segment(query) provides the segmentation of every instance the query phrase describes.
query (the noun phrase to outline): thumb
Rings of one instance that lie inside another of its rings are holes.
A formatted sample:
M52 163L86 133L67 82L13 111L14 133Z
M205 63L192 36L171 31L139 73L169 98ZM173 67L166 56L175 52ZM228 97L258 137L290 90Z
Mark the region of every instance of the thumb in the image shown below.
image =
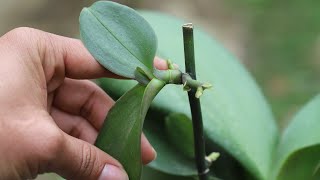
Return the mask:
M52 163L51 170L67 179L92 180L127 180L129 179L126 173L120 163L109 155L99 149L91 144L76 138L70 136L66 134L65 143L63 143L62 148L56 160Z

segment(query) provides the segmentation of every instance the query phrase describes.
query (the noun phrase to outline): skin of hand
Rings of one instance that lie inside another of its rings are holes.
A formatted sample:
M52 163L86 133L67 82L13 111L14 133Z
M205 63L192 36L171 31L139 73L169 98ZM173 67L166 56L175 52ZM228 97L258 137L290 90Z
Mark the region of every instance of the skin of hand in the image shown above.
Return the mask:
M64 37L29 28L17 28L0 37L0 143L0 179L23 179L34 178L39 174L47 172L54 172L68 179L78 179L88 180L93 179L120 180L128 178L120 163L109 155L92 145L108 111L115 102L96 85L87 79L92 79L102 77L117 77L97 63L79 40ZM142 160L145 165L156 158L156 153L143 134L141 141L142 153ZM167 63L156 58L155 66L160 69L166 69Z

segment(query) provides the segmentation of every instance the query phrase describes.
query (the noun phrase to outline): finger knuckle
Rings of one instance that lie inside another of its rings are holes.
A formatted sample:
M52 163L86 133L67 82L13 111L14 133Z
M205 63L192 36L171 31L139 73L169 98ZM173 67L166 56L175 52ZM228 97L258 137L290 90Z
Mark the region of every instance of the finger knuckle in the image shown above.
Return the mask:
M96 175L94 167L96 159L97 159L95 152L95 150L91 146L87 144L83 144L82 149L82 157L79 170L79 174L83 177L92 177L95 173Z
M88 91L89 91L88 96L86 101L80 109L80 115L85 118L88 119L92 119L90 118L94 115L93 112L94 112L95 98L98 94L99 93L98 89L94 88L91 87L95 85L92 85L90 81L90 83L87 83Z
M10 42L12 42L19 41L20 43L23 42L27 42L28 39L31 38L30 35L36 33L37 30L32 28L26 27L19 27L17 28L16 28L10 31L3 36Z
M39 33L42 31L27 27L20 27L12 30L5 34L0 40L4 44L6 44L9 49L18 53L25 55L33 55L37 53L38 47L38 42L40 38L42 33Z

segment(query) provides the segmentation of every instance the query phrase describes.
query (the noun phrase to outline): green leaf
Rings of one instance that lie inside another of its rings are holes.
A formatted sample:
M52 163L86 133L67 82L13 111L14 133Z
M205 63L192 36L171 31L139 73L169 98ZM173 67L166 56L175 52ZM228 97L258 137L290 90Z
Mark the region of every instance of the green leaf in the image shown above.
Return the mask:
M151 162L148 166L161 171L167 174L183 176L192 176L197 175L197 170L195 166L194 160L186 157L176 148L170 143L170 137L165 132L165 125L164 116L159 115L161 114L148 113L145 124L144 128L144 132L153 146L157 152L157 159Z
M140 146L141 142L141 135L144 119L148 109L153 99L165 84L161 80L153 79L146 87L140 84L137 85L121 97L110 110L104 123L103 126L98 135L95 145L115 158L123 165L130 179L131 180L140 180L142 165L141 158L141 150Z
M307 148L300 149L289 156L285 163L282 167L281 171L278 175L277 179L280 180L300 180L304 179L311 180L319 180L320 178L320 145L316 145L316 146L307 147Z
M213 84L214 89L203 94L201 101L205 131L208 143L217 144L224 149L241 163L243 167L257 179L266 179L270 170L272 159L272 153L276 146L278 139L278 129L269 106L257 85L250 74L246 71L242 64L210 36L201 30L195 25L194 37L195 43L195 52L197 75L198 79L204 82L209 82ZM158 56L169 59L179 65L180 69L184 70L184 58L182 32L181 27L185 22L170 16L157 13L145 12L142 14L155 30L159 41ZM182 92L182 87L178 87L173 85L169 85L161 91L154 102L153 107L160 109L168 113L173 112L182 113L191 118L187 95L186 93ZM118 95L121 93L120 89L125 89L133 85L129 81L117 83L117 80L106 80L113 86L108 88L108 92L113 92ZM215 149L210 149L208 153L217 151ZM225 155L221 153L221 158Z
M285 130L280 141L279 147L276 153L274 173L273 175L277 176L277 179L281 180L285 180L289 179L291 180L310 179L320 179L319 169L320 163L320 120L320 113L319 109L320 105L320 95L315 97L315 98L299 111L287 128Z
M156 108L151 108L146 118L144 128L144 132L153 146L157 152L157 158L147 166L170 175L182 176L186 178L186 176L197 176L197 170L195 166L195 161L182 153L182 149L177 146L182 143L184 143L185 139L180 137L180 142L179 144L173 144L172 137L166 133L166 129L167 129L165 120L168 115L163 113ZM211 167L211 172L216 176L223 179L234 180L241 179L245 179L243 175L243 170L240 168L238 163L234 162L235 160L223 153L223 156L218 158ZM215 147L214 149L219 152L222 152L222 150ZM182 125L186 125L186 121L183 121ZM191 130L186 134L192 134ZM208 149L211 146L207 146Z
M134 78L134 72L138 66L146 71L152 71L153 67L153 61L157 47L157 40L154 32L148 23L148 22L135 11L129 7L109 1L100 1L93 4L91 7L83 9L80 15L80 34L83 43L98 62L113 73L129 78Z
M128 174L130 178L136 179L140 179L141 167L142 167L140 151L140 134L142 123L142 119L141 115L143 94L145 90L145 87L139 84L119 99L110 111L107 117L95 143L96 146L109 154L118 160L124 167Z
M168 138L168 139L172 146L173 146L181 153L188 158L194 160L194 141L192 124L191 119L184 114L174 113L173 113L166 117L165 122L166 131Z

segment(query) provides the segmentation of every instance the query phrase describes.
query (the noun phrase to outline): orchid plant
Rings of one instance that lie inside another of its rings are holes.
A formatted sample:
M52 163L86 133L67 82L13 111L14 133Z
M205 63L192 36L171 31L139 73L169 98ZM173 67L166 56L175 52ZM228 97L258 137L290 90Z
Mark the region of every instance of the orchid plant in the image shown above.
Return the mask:
M143 129L158 152L158 158L148 166L158 171L171 175L172 179L184 178L217 179L257 179L268 180L272 179L285 180L320 179L320 111L317 110L320 105L320 96L316 97L298 113L284 131L280 133L268 104L252 77L239 62L203 31L196 29L193 42L192 34L187 35L187 30L191 28L190 24L185 25L184 42L182 38L181 24L185 24L182 20L158 13L143 11L138 12L126 6L110 1L100 1L95 3L90 7L83 9L80 15L80 26L81 40L97 61L106 69L126 79L101 79L97 81L107 92L115 97L120 97L108 114L96 141L95 145L120 161L129 175L130 180L141 180L142 165L140 151L140 137ZM153 67L153 60L156 55L173 60L177 67L168 59L168 70L159 70ZM211 84L206 83L196 80L194 66L191 60L196 56L197 62L197 76L205 82L213 82L215 89L203 94L203 90L211 88ZM202 115L204 126L197 126L196 119ZM198 102L196 109L202 108L203 112L198 111L198 115L194 115L194 111L190 112ZM190 108L187 93L183 93L181 89L189 91ZM198 170L200 165L211 172ZM206 149L202 143L203 135L206 139ZM187 62L184 68L183 54ZM204 128L204 135L198 129ZM199 157L206 151L207 156ZM193 55L193 45L196 51ZM196 101L190 101L195 96ZM201 106L198 100L201 96Z

